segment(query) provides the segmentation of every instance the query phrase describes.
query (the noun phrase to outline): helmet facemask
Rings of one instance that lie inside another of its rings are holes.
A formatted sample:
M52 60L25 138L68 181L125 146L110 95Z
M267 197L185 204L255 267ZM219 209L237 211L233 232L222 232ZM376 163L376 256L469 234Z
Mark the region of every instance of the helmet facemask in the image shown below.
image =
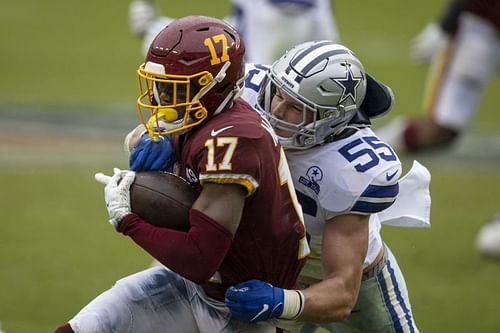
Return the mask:
M291 148L295 146L300 146L299 142L310 142L314 140L314 131L308 126L316 121L316 110L293 95L286 91L285 87L278 82L274 81L271 76L267 76L263 84L263 88L259 92L257 108L262 111L271 124L277 135L282 146L286 148ZM282 98L286 96L293 101L292 103L302 109L302 119L297 123L289 122L279 118L272 113L272 103L274 98ZM280 97L276 97L278 91Z
M217 83L208 71L201 72L191 75L175 75L159 73L158 71L153 71L156 64L147 63L140 66L137 72L139 91L139 96L137 100L138 112L140 120L146 127L149 133L152 138L162 135L183 131L199 124L207 117L207 110L201 103L200 98Z

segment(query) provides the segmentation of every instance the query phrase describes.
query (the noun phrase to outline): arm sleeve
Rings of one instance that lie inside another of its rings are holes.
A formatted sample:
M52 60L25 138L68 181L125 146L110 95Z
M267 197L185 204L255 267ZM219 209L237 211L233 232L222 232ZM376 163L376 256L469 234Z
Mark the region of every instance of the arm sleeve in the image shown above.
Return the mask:
M233 237L230 232L206 215L196 209L190 209L190 229L187 233L170 229L157 227L150 224L137 215L132 213L127 215L122 222L119 231L131 238L146 251L163 264L184 277L198 284L208 281L219 268L231 245Z

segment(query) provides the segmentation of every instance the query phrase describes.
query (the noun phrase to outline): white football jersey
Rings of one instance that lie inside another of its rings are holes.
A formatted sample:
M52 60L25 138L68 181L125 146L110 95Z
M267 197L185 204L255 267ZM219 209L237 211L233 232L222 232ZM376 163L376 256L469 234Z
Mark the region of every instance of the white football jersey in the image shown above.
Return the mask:
M233 0L233 14L225 19L241 34L246 46L245 58L249 62L272 63L280 57L285 51L298 44L306 41L327 39L335 42L339 40L337 25L332 10L330 0L299 0Z
M351 213L367 215L372 214L370 219L368 252L364 263L365 267L373 262L380 250L382 243L380 232L380 223L376 213L384 210L393 204L399 191L398 180L402 171L400 161L391 148L380 140L376 136L370 128L363 128L346 138L323 145L304 150L287 150L286 154L294 183L304 215L307 231L311 236L311 249L320 255L323 228L326 222L335 216Z
M321 271L319 261L323 228L326 221L336 216L349 213L353 213L366 215L370 214L369 237L368 252L364 262L365 268L373 262L380 250L382 243L380 232L381 225L376 213L384 210L392 205L396 198L399 190L398 178L402 175L401 162L390 146L381 141L370 128L362 128L345 138L323 145L304 150L287 150L286 154L296 191L303 210L307 231L311 238L311 246L312 254L306 266L316 266L311 270L306 267L305 273L321 279ZM247 64L246 68L247 76L242 97L252 105L256 105L259 88L266 75L267 66L252 64Z
M250 63L246 63L245 70L246 77L245 80L245 86L242 93L241 97L251 105L254 106L257 104L258 93L263 82L266 76L267 71L270 67L270 65L258 64Z

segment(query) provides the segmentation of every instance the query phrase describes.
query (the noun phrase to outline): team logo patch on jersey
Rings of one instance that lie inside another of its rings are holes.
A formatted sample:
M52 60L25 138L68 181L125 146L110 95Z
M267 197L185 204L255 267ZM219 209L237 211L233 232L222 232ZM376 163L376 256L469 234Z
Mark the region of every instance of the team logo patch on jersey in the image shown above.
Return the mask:
M312 166L307 170L305 178L304 176L300 176L299 181L299 182L305 186L311 188L318 195L320 191L320 187L319 183L322 179L323 178L323 174L322 170L318 167L316 166Z
M193 184L197 184L198 182L198 178L195 173L191 168L186 168L186 176L189 183Z

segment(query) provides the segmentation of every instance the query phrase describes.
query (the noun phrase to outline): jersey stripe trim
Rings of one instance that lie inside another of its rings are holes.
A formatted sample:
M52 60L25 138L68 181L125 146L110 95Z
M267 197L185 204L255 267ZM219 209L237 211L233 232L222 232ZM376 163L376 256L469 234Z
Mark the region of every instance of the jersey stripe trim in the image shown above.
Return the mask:
M354 213L369 214L376 213L384 210L391 206L394 203L395 199L390 202L385 202L381 203L377 202L357 201L352 208L350 213Z
M249 175L239 174L215 174L213 175L201 174L199 178L200 184L202 185L206 183L229 184L237 184L242 186L246 188L247 192L247 197L251 195L255 192L259 185L255 179Z
M393 197L376 198L370 197L360 197L358 200L358 202L375 203L391 203L395 201L395 198Z
M397 183L392 185L386 186L373 185L369 185L366 189L361 195L362 198L385 198L389 197L393 199L398 195L399 191L399 183Z
M271 3L280 5L285 4L290 4L297 5L303 7L303 9L308 9L316 6L316 1L312 0L270 0Z
M399 192L399 183L387 186L369 185L366 189L361 195L352 208L351 212L355 212L365 214L377 213L386 209L394 203Z

